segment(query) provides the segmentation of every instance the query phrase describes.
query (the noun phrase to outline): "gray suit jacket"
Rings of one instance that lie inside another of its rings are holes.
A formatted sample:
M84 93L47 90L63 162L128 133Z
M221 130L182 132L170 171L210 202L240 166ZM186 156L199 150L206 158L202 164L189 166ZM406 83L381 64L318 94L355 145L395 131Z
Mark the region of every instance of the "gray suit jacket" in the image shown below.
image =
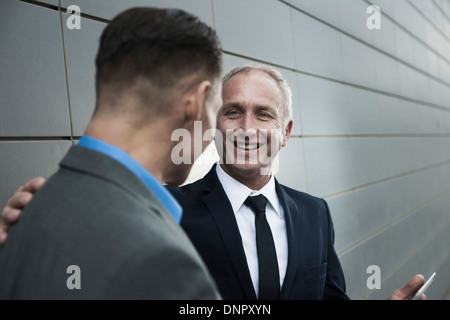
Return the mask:
M53 175L25 209L18 224L11 229L7 242L0 250L0 299L216 299L220 298L212 279L198 254L185 234L146 185L130 171L112 158L95 151L74 145L60 164L60 169ZM68 289L67 282L76 284L76 273L67 269L71 264L79 267L81 289Z

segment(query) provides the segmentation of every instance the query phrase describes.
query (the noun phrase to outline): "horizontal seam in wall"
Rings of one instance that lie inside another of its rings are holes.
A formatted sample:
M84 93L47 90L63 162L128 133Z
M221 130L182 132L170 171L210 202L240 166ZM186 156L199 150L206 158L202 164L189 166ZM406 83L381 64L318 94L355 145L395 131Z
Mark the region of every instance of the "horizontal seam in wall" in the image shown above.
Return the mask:
M301 134L299 135L291 134L289 138L301 138L305 139L310 138L433 138L446 137L450 137L450 132L448 133L432 133L428 134L424 133L425 134L417 133L397 133L399 134L391 133L393 134L386 133L382 133L376 134L378 133L364 134L336 134L314 135L305 135Z
M0 137L0 143L5 142L36 142L43 141L41 142L50 141L67 141L67 140L71 141L73 140L71 139L76 137L68 136L59 136L61 137L55 136L25 136L21 137Z
M367 183L351 188L347 189L331 194L323 196L321 197L327 200L328 199L348 193L363 189L369 187L382 183L417 173L425 171L439 167L448 165L450 164L450 160L446 160L441 162L423 167L400 173L392 176L387 177Z
M81 12L80 15L83 18L89 19L95 21L107 24L111 21L110 20L95 16ZM61 7L62 13L67 13L67 9L63 7Z
M432 234L431 234L419 244L416 248L405 255L403 259L402 259L388 271L385 275L381 280L381 285L386 281L405 263L409 260L419 251L426 245L431 241L441 232L445 230L450 224L450 217L446 222L437 227ZM373 293L374 289L369 291L361 297L362 299L366 299ZM445 262L446 257L444 257L442 261L437 265L441 266L440 265ZM438 267L435 268L438 269Z
M303 139L335 138L339 139L340 138L441 138L450 137L450 133L443 134L348 134L340 135L342 134L332 135L290 135L290 138ZM67 140L76 139L80 140L81 136L77 136L72 136L0 136L0 142L30 141L36 141L43 140L41 141L54 140Z
M261 60L256 58L243 55L224 50L222 51L225 53L234 56L273 66L274 67L280 68L297 73L337 83L361 89L372 92L381 94L392 97L411 102L432 108L445 111L450 113L450 107L446 107L428 102L415 99L389 92L352 83L323 76L311 73L298 70L294 68L291 68L274 63Z
M61 13L67 13L67 8L60 5L54 5L31 0L18 0L18 1L46 8L58 11L61 10ZM80 12L80 16L84 18L104 23L109 23L110 21L111 20L107 19L88 14L86 14L82 12Z
M59 5L54 5L46 3L39 2L31 0L18 0L18 1L26 3L37 6L53 10L59 11Z
M344 255L366 242L383 232L404 220L418 211L426 207L432 203L445 196L450 193L450 188L447 188L442 192L415 207L404 214L390 221L386 224L357 241L338 252L338 256L340 257ZM448 225L448 222L445 224L443 225ZM434 235L437 232L433 232ZM450 221L450 219L446 220Z

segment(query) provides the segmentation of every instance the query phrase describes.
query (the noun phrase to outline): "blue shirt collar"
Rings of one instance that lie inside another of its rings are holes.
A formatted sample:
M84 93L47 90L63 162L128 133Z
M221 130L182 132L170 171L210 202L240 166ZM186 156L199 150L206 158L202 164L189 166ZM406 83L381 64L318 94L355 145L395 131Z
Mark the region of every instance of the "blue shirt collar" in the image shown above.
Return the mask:
M123 165L131 171L150 189L161 202L178 224L180 222L182 215L182 209L179 203L175 199L157 179L153 175L122 149L98 139L84 135L81 138L78 144L80 146L91 149L109 156Z

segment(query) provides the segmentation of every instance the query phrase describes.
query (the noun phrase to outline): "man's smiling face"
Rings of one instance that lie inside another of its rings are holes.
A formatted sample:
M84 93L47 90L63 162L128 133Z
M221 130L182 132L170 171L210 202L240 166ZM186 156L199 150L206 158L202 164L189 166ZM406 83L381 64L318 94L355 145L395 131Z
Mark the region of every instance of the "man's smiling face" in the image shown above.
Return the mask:
M239 73L231 77L225 84L222 91L223 105L219 111L217 119L217 128L221 133L222 141L216 141L217 148L221 156L224 170L233 177L235 172L239 175L246 174L261 174L263 168L270 168L271 162L282 146L286 145L292 126L291 121L286 128L282 116L284 106L280 88L274 79L263 71L251 70L252 71Z

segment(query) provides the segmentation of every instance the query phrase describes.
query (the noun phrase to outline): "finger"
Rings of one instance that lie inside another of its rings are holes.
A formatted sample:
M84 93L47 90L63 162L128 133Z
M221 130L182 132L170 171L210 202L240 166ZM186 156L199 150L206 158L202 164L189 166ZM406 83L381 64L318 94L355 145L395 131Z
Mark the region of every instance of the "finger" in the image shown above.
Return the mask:
M0 219L0 245L3 245L6 241L6 239L8 235L8 231L11 225L17 222L20 216L21 212L21 210L9 208L10 207L5 207L2 212Z
M0 245L2 245L6 242L7 234L7 233L2 231L1 228L1 222L0 225Z
M5 207L3 211L1 216L0 223L1 223L7 227L6 229L8 229L10 225L16 222L19 218L22 211L20 209L16 209L8 207ZM3 229L5 229L4 226Z
M424 284L425 280L422 274L417 274L414 276L401 288L398 290L400 291L402 296L407 299L411 298L420 288L423 284Z
M424 278L421 274L417 274L411 278L404 286L400 288L395 290L388 298L388 300L398 300L411 299L413 296L420 288L424 283L425 282Z
M421 294L423 295L418 299L421 300L427 300L427 298L425 294Z
M20 209L26 206L31 200L33 196L33 194L29 192L20 191L16 191L11 197L8 201L4 209L4 210L15 209ZM3 212L2 215L3 217Z
M45 184L45 178L41 177L37 177L28 181L26 184L19 188L20 191L35 193L38 190Z
M30 180L24 185L18 188L16 191L6 203L5 208L9 207L14 209L18 209L22 208L28 204L31 200L33 198L33 194L38 190L44 185L46 180L41 177L37 177Z
M10 208L5 208L2 212L1 218L0 221L0 244L4 244L6 240L9 228L11 224L15 223L18 219L20 215L21 210L14 210Z

